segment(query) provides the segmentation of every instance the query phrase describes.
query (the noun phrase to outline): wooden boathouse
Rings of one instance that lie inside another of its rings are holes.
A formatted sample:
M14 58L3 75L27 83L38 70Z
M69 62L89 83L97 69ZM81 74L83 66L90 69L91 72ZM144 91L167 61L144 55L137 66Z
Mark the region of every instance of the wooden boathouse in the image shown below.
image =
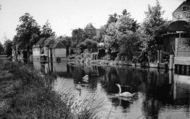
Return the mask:
M171 69L175 69L176 72L185 72L185 74L190 74L190 1L188 0L186 0L174 11L172 15L173 19L173 21L168 27L168 33L169 31L171 35L172 33L174 37L173 41L175 45L174 50L174 54L173 61L174 59L173 65L171 68ZM169 59L172 60L172 58ZM170 64L172 65L171 62Z

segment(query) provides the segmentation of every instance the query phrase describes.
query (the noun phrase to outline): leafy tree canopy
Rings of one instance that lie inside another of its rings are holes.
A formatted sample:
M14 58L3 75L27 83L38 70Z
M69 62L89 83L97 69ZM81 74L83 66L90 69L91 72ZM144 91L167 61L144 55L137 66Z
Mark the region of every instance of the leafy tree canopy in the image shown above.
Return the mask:
M4 52L4 48L1 42L0 43L0 54L3 54Z
M41 37L42 37L49 38L47 37L55 36L55 31L54 33L49 22L48 21L45 23L46 24L42 26Z
M143 44L144 44L145 50L150 53L148 54L151 55L150 60L151 61L155 61L157 56L157 52L159 45L159 43L156 38L159 34L160 36L159 30L164 30L161 27L166 23L166 19L165 21L162 16L164 12L161 7L159 1L157 0L155 6L150 6L149 4L148 9L148 10L149 11L145 12L146 16L145 20L144 20L142 28L143 28L143 31L146 37L146 39Z
M86 38L93 39L94 37L95 35L96 37L96 29L90 22L89 25L88 23L84 29L86 37Z
M124 9L122 13L123 13L117 21L116 24L118 31L123 32L123 33L128 31L129 30L135 32L137 31L135 30L137 30L139 26L136 21L132 18L131 17L130 13L126 11L128 10Z
M161 8L160 4L158 0L156 0L156 5L154 6L150 6L149 4L148 9L149 10L145 12L146 16L146 17L143 23L143 26L145 34L152 36L154 33L154 32L157 28L165 23L165 21L162 16L164 12L163 10L162 12L162 6Z
M134 51L135 52L133 49L135 49L137 45L135 43L139 40L140 40L139 36L135 35L137 36L134 35L139 27L139 24L132 18L131 17L130 13L125 9L124 8L121 15L113 14L115 15L110 15L110 16L106 25L105 30L104 36L102 37L105 44L105 46L108 50L115 51L119 51L120 53L121 54L126 56L132 55L130 56L131 58L133 54L136 54L132 52ZM129 53L123 53L125 52L131 52ZM128 51L127 48L130 48Z
M4 44L5 53L7 56L11 56L12 54L12 48L13 42L10 40L6 40Z
M95 41L91 39L86 39L86 40L82 42L77 46L80 47L83 52L84 49L88 49L88 51L92 52L97 50L97 44L99 44Z
M16 41L19 46L20 49L28 49L28 50L32 48L32 45L36 43L39 39L40 31L40 27L37 23L35 19L33 19L33 18L29 13L25 13L24 15L19 18L19 20L20 24L18 25L16 29L17 33L15 37L17 37L17 40Z
M85 33L83 29L79 28L78 29L74 29L72 32L72 40L71 45L72 47L76 47L79 43L85 40Z

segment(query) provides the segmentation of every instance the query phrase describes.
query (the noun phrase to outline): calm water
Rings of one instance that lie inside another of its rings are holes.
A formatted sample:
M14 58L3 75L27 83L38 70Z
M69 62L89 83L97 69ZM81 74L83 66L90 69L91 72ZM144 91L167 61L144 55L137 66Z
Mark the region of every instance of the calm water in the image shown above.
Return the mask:
M70 66L65 63L55 63L50 65L46 64L41 64L37 62L34 62L34 67L46 73L54 71L58 77L53 84L53 88L57 93L62 94L66 90L72 92L78 98L84 98L88 96L93 94L97 96L96 101L102 103L101 111L98 114L99 117L105 119L105 118L114 119L190 119L190 76L180 75L175 74L172 72L159 71L155 69L137 69L130 67L108 67L86 66ZM116 97L115 94L118 94L119 89L116 85L118 82L122 88L122 92L127 91L136 94L133 98L129 99ZM82 77L86 75L89 75L89 80L83 80Z

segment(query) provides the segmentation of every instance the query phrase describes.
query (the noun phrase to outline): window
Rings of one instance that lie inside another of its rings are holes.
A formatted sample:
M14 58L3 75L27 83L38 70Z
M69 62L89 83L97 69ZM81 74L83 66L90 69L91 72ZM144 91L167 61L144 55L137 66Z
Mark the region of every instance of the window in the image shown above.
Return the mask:
M189 7L187 6L183 6L182 9L182 11L185 11L189 10Z

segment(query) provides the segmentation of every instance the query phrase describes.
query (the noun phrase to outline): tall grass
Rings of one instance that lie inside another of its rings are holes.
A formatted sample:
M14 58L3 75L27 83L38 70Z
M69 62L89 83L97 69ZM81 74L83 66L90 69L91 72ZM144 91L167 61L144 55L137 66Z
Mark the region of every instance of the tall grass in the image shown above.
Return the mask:
M49 76L42 77L40 73L37 71L29 67L22 64L6 62L0 69L0 72L6 72L10 74L12 74L12 76L8 78L1 78L0 81L0 88L2 89L0 92L0 104L2 103L6 104L5 106L1 106L0 109L0 116L1 118L20 119L53 119L61 119L59 118L68 119L73 118L73 116L70 110L66 104L66 103L62 101L60 96L53 91L51 89L51 83L54 79L53 77Z
M99 113L101 110L104 104L105 103L104 98L98 98L100 97L96 94L91 94L83 98L79 98L72 94L72 93L69 92L65 93L64 91L63 98L64 102L67 102L67 105L71 112L73 114L75 118L80 119L98 119L99 117Z
M56 92L52 90L52 83L56 77L51 75L47 76L43 76L40 72L35 70L31 67L19 63L5 62L0 68L0 75L5 74L4 78L0 76L0 118L11 119L93 119L98 118L97 113L99 112L104 101L96 98L99 97L95 94L85 98L81 100L77 100L74 95L68 92L60 95L56 93Z

